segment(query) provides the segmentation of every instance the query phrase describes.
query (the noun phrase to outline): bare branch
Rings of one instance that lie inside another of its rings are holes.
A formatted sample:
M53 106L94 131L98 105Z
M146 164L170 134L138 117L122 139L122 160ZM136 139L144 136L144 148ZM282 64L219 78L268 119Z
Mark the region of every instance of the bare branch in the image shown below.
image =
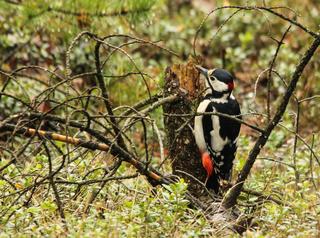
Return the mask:
M291 97L296 87L297 83L301 76L306 66L309 62L320 44L320 37L316 37L308 50L304 54L296 68L291 78L288 88L276 113L266 128L264 133L259 137L250 153L248 158L245 164L238 177L236 184L228 193L226 197L223 202L223 206L227 209L233 207L236 203L238 196L239 196L244 183L249 174L252 167L256 159L262 148L266 143L274 127L278 124L284 113Z

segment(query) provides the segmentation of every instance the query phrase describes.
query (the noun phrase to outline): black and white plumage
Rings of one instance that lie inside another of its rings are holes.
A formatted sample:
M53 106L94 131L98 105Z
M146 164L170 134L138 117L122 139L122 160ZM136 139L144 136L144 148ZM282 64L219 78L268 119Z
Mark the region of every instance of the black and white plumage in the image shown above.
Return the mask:
M217 193L219 192L220 180L229 180L231 176L233 162L237 148L236 144L240 129L240 123L222 116L212 115L199 115L195 117L194 131L196 142L201 154L202 159L202 163L207 172L206 187L213 189ZM222 69L218 69L208 70L197 65L197 69L205 76L206 87L205 96L197 108L197 113L205 113L216 112L240 117L240 108L238 103L232 94L232 91L234 87L234 78L230 73Z

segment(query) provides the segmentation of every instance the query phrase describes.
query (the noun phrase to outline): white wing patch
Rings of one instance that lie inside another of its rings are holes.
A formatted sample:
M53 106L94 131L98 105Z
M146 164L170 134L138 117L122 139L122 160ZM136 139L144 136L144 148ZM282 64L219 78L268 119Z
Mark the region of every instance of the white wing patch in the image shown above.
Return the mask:
M196 142L199 149L202 153L206 151L207 151L207 146L205 140L203 129L203 122L202 124L203 115L200 115L195 117L194 129L194 133ZM198 113L204 113L210 102L210 100L206 99L201 102L198 107L197 110Z
M219 116L213 115L211 117L213 131L210 131L211 141L211 150L218 155L219 155L226 145L231 142L227 136L224 140L220 135L220 123ZM200 115L195 117L194 129L194 133L196 142L199 149L202 153L206 151L208 151L207 146L204 135L203 126L203 115ZM207 110L206 109L211 101L218 102L214 100L216 99L206 99L200 103L197 109L198 114L199 113L203 113ZM213 107L212 106L213 112L214 112L218 111ZM236 144L236 141L232 142Z
M227 137L224 139L220 136L220 124L219 117L215 115L212 115L211 117L213 129L210 133L211 137L211 147L214 152L219 153L223 150L224 146L229 143L229 141ZM213 106L213 112L216 112L216 110Z

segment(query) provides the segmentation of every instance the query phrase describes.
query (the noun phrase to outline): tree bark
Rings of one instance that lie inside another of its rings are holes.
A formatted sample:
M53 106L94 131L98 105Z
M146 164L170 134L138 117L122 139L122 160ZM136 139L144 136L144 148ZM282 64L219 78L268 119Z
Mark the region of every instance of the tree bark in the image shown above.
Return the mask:
M205 181L206 174L201 163L199 151L195 141L192 129L193 127L193 118L189 118L176 116L169 116L172 114L185 114L194 113L198 96L202 87L199 80L200 75L194 66L196 61L190 58L186 65L181 64L177 64L167 68L166 71L164 91L166 96L172 94L176 94L180 97L178 101L163 106L164 118L164 123L167 135L167 143L169 150L169 157L172 162L172 166L173 174L183 178L188 184L189 191L194 195L198 197L203 191L203 186L195 179L197 179L203 182Z

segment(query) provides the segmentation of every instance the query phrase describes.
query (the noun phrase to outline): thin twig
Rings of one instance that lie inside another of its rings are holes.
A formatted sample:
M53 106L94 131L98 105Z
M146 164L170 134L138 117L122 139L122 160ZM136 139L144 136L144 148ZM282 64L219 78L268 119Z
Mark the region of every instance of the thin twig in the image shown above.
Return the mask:
M269 123L271 116L270 102L271 86L271 79L273 68L279 52L280 50L280 48L283 44L283 42L287 34L290 30L292 25L290 25L283 34L281 39L279 40L281 41L277 41L277 47L273 57L270 64L268 71L267 96L267 117Z

